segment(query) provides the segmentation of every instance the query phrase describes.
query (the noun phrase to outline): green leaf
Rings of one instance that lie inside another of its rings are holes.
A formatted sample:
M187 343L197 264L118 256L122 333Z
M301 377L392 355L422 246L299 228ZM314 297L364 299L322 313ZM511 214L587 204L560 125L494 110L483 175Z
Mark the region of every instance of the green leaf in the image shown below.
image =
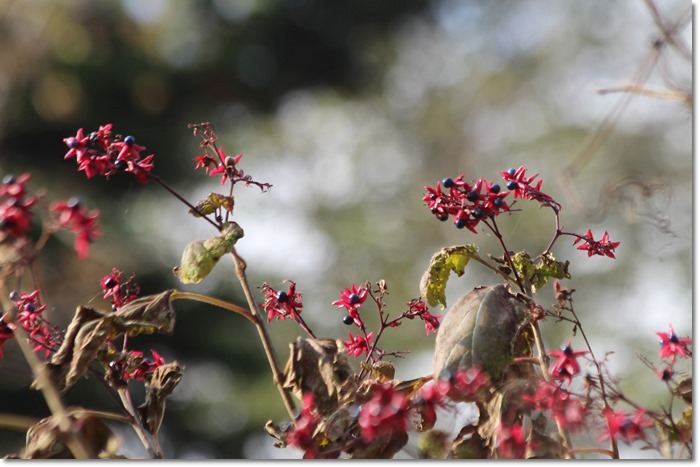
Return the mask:
M233 197L223 195L215 193L210 193L207 197L196 204L196 210L192 209L188 212L196 217L200 217L214 213L218 209L223 209L229 212L232 212L234 205L234 201Z
M522 251L514 254L511 258L519 276L530 282L532 291L534 293L546 285L550 277L561 279L570 279L571 277L568 271L569 261L563 263L555 260L554 256L550 253L545 254L537 265L533 264L531 259L527 252Z
M187 245L183 253L180 266L174 268L173 271L182 283L200 283L213 269L222 256L231 251L238 239L243 237L244 233L241 227L235 222L227 222L224 225L219 236L210 238L205 240L197 240L192 242Z
M459 277L463 275L466 266L471 258L478 257L478 250L474 244L455 246L444 248L434 255L431 259L428 268L422 277L420 287L422 295L430 306L436 306L439 304L443 310L446 306L445 291L451 270Z

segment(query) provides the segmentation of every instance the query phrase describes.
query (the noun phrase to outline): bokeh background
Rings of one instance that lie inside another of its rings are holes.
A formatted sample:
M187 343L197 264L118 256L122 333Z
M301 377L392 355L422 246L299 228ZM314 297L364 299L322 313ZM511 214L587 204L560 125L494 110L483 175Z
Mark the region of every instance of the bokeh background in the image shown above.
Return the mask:
M553 251L558 259L570 259L577 309L599 358L609 351L609 368L630 397L656 410L668 397L665 387L638 357L658 362L657 331L665 331L671 322L682 337L692 333L692 253L691 4L686 0L643 1L429 0L351 1L289 0L146 0L3 0L0 11L0 173L32 172L31 189L45 189L49 200L79 196L87 206L100 209L103 234L85 261L76 260L69 233L51 240L40 263L50 319L66 325L78 303L101 307L99 279L116 267L135 275L145 294L177 286L244 303L228 257L198 286L179 286L171 272L187 242L213 235L210 226L187 215L187 209L155 184L141 186L129 176L87 180L64 155L62 138L112 122L118 134L131 134L156 155L156 172L193 202L220 188L218 180L193 169L199 146L186 124L211 121L227 154L244 153L240 167L256 179L275 185L269 193L237 186L235 217L246 233L236 248L248 263L251 282L281 287L284 279L294 280L304 297L304 316L319 335L345 339L348 331L332 301L349 285L385 279L390 287L389 306L397 314L419 293L418 282L432 254L444 246L476 242L483 252L498 253L497 244L485 231L476 236L435 220L421 203L424 186L464 171L467 179L499 179L498 171L523 165L544 179L543 189L563 203L562 224L569 231L604 233L621 242L616 260L587 256L562 241ZM168 458L296 458L299 452L277 449L262 428L267 420L286 418L255 332L244 320L208 306L178 302L175 335L134 339L133 345L177 360L186 367L184 379L169 401L160 437ZM7 343L0 367L0 412L41 417L49 413L41 395L26 388L32 378L14 343ZM384 348L412 352L397 363L397 377L404 380L430 373L434 335L426 336L421 322L410 322L385 335ZM501 224L513 250L542 251L554 224L547 211L525 205ZM110 410L118 408L97 381L84 379L66 394L66 403ZM449 280L448 305L476 285L494 283L494 276L472 264L463 278ZM287 360L289 342L302 333L292 322L273 322L269 328L281 361ZM543 326L550 348L571 339L576 349L584 344L566 325L549 322ZM19 450L24 434L2 429L0 455ZM130 430L115 424L127 455L145 456ZM632 457L657 457L632 445L622 451ZM542 291L541 303L551 304L551 291Z

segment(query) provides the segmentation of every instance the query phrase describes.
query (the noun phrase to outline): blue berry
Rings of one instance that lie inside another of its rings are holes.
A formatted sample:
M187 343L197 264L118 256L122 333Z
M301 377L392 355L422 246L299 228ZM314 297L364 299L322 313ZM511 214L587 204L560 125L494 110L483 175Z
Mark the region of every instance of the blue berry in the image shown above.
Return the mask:
M515 168L511 168L507 171L512 177L515 174L516 170Z
M449 216L447 213L441 213L436 216L438 220L442 221L443 222L447 220Z
M66 205L71 209L75 209L79 208L81 203L78 197L72 197L67 201Z
M123 160L117 160L114 164L115 169L119 172L125 171L127 167L127 163Z
M513 190L517 188L518 187L518 183L516 181L512 180L508 182L507 186L506 186L508 190Z
M16 183L16 178L12 175L8 175L3 178L2 183L5 185L10 185Z
M467 200L469 200L471 202L478 200L479 196L478 192L474 190L473 190L467 193Z
M474 218L479 219L482 217L483 217L483 210L477 207L471 210L471 213Z
M14 290L10 292L9 296L10 300L15 301L19 300L20 298L20 294L18 291Z
M96 132L92 132L89 136L89 140L92 144L97 139L98 135L98 133Z
M455 185L453 179L448 177L449 178L445 178L442 182L442 185L446 188L450 188Z
M279 291L277 294L277 300L279 303L283 303L287 302L288 298L289 298L287 293L283 291Z
M112 277L110 277L104 284L105 288L109 289L112 288L117 285L117 281Z
M132 146L135 142L135 140L133 136L130 135L125 137L124 142L127 146Z
M500 185L496 184L495 184L491 186L490 191L495 194L499 193L501 189Z
M572 354L573 352L571 346L567 346L563 348L563 353L568 356Z
M679 340L676 334L672 334L669 339L669 343L670 342L674 344L678 344L679 342Z
M24 310L30 313L33 313L35 310L35 306L34 304L30 302L25 305Z
M76 138L72 137L71 137L67 139L66 144L70 149L72 149L78 146L79 144L78 140Z
M457 228L460 229L464 228L466 224L464 220L465 219L459 218L454 223Z
M348 298L350 304L354 305L360 302L360 298L358 294L352 293Z
M503 199L501 198L495 198L493 201L493 205L497 207L499 207L503 205Z
M353 324L354 320L353 319L350 315L345 315L342 320L345 325L349 325Z

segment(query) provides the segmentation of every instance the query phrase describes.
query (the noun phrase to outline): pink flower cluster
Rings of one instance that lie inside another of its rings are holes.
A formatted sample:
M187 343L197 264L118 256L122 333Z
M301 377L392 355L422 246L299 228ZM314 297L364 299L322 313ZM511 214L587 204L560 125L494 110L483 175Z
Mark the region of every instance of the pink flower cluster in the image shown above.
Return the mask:
M133 136L127 136L123 138L119 135L114 135L112 131L112 123L98 127L100 128L86 136L82 128L78 130L75 136L62 139L69 149L64 158L68 159L75 156L79 171L84 171L87 177L91 178L97 175L108 177L119 172L131 172L141 184L145 184L148 180L148 175L154 167L153 160L155 155L142 156L141 152L145 150L144 146L136 144Z

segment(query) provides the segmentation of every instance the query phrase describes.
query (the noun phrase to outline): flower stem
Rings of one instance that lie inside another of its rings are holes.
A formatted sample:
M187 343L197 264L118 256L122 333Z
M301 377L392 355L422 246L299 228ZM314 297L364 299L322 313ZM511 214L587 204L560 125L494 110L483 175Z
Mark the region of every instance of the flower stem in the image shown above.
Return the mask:
M128 391L126 388L119 388L118 391L122 404L129 414L132 420L131 425L134 429L137 435L146 449L151 458L162 458L163 456L159 449L154 449L148 439L146 431L138 414L134 406ZM153 437L155 443L155 436L154 438Z
M601 394L605 409L610 409L610 407L605 388L605 383L600 365L594 355L593 350L588 340L584 330L573 308L573 303L570 301L570 311L575 319L580 332L590 353L593 362L596 367L600 385ZM619 459L619 452L615 436L610 435L611 450L615 459ZM610 421L606 416L606 422L610 431L611 431Z
M243 289L250 311L255 326L258 331L261 340L273 375L273 382L278 389L288 413L292 420L296 419L296 409L289 393L283 388L283 374L279 367L277 358L271 343L271 340L252 294L245 271L247 266L245 261L236 252L234 247L231 252L234 260L236 275Z
M157 183L165 189L183 203L190 208L193 212L197 212L200 216L219 230L219 225L208 217L202 214L198 208L193 205L181 195L158 176L150 173L148 173L148 177L152 180Z
M57 422L60 431L68 436L66 438L66 443L76 459L86 459L95 458L96 456L79 431L75 430L61 399L59 392L51 380L46 367L33 352L27 340L27 335L24 329L18 325L13 331L25 359L29 365L35 377L39 383L40 388L48 406ZM6 316L10 314L9 311Z
M213 297L193 292L175 290L171 295L171 300L186 299L202 302L222 308L243 316L257 326L257 321L254 315L253 315L247 310L239 306L229 302Z

